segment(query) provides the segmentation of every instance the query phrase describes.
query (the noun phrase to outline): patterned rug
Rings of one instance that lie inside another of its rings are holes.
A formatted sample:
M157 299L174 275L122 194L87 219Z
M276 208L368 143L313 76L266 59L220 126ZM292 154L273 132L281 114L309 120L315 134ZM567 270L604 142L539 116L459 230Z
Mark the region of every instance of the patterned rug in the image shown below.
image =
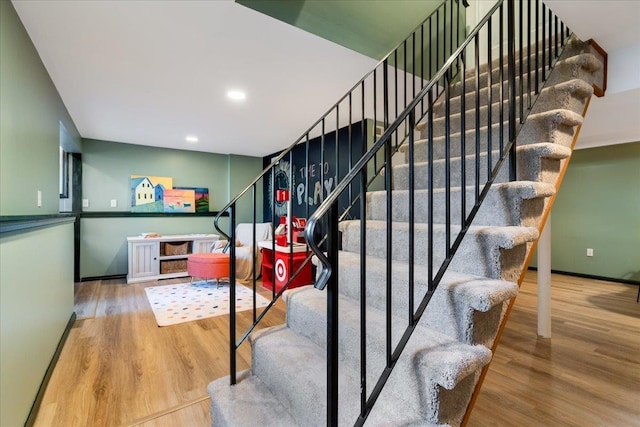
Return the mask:
M198 282L146 287L145 291L156 319L159 326L165 326L229 314L229 283L222 283L218 289L215 282L198 281ZM236 311L243 311L253 309L253 297L251 289L238 284L236 288ZM268 303L268 299L256 294L256 307L265 307Z

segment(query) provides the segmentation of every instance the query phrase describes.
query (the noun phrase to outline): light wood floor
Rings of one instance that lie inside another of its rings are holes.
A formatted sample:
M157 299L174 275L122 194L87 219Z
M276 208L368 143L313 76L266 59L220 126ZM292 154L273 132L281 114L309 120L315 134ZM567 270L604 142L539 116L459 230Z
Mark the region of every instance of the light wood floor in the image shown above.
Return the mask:
M177 280L128 285L120 281L85 282L76 285L76 311L79 319L72 330L53 374L36 421L36 426L182 426L197 427L210 425L209 408L206 386L211 380L228 375L228 317L219 317L162 328L157 327L143 287L183 281ZM553 339L541 339L536 337L536 300L535 272L530 272L522 288L470 420L469 426L640 426L640 305L635 302L637 287L605 282L553 275ZM284 303L279 303L274 312L266 317L265 327L284 322ZM249 368L250 350L247 342L238 355L238 369ZM244 312L238 329L247 325L250 312Z

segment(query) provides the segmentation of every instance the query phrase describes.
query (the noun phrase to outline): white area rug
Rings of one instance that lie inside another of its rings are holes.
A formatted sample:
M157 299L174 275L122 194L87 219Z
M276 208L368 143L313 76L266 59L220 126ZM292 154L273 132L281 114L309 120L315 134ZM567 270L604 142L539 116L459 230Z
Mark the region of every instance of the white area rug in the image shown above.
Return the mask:
M229 314L229 284L223 283L218 289L215 282L198 281L198 282L146 287L145 291L156 319L159 326L165 326L217 316ZM253 308L253 297L251 289L238 284L236 288L236 311L245 311ZM269 301L260 295L256 295L256 307L265 307Z

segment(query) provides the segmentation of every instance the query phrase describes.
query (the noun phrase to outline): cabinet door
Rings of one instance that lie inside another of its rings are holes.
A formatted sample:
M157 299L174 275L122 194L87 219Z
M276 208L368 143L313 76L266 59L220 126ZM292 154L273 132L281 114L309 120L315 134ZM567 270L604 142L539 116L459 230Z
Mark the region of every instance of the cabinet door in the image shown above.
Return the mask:
M135 278L151 276L155 276L159 274L159 263L158 259L159 253L159 242L133 242L129 244L129 278Z
M192 253L206 253L211 252L211 246L215 241L216 240L208 239L204 239L200 240L194 240L193 243Z

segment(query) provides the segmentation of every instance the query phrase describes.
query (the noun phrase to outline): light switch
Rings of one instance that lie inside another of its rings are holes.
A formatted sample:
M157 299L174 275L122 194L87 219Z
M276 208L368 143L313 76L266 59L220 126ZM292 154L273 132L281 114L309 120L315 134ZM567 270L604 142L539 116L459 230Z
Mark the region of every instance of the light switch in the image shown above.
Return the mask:
M82 207L84 208L88 208L89 206L89 199L82 199Z
M110 206L113 208L116 208L117 206L117 201L116 199L112 199L110 202Z
M39 189L37 192L37 207L42 207L42 193Z

